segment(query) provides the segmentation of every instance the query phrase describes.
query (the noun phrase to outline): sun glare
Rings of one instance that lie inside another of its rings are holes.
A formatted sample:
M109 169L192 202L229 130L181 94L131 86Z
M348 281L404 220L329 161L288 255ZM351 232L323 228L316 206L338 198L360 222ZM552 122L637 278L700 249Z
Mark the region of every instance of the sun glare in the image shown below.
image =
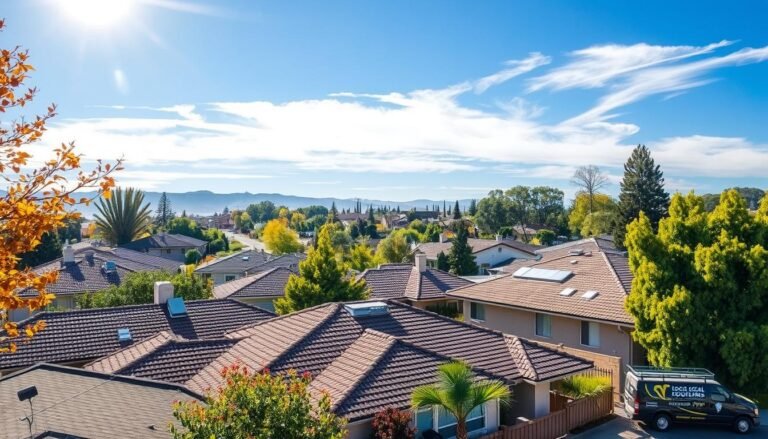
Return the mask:
M95 28L108 28L112 27L128 16L133 8L135 0L58 0L58 3L64 13L73 20L88 27Z

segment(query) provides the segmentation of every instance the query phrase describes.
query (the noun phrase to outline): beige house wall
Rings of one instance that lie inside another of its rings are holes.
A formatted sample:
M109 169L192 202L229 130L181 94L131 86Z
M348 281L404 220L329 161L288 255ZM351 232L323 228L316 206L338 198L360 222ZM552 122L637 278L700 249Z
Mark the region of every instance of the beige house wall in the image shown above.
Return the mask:
M535 312L495 305L485 304L485 321L471 320L470 315L471 300L464 300L464 315L466 320L493 329L518 336L556 348L561 348L567 352L593 361L596 367L612 370L613 374L614 388L621 392L626 365L632 362L632 351L631 328L611 324L599 323L599 333L600 345L596 347L588 346L581 344L581 320L557 315L551 315L551 337L544 337L535 335Z

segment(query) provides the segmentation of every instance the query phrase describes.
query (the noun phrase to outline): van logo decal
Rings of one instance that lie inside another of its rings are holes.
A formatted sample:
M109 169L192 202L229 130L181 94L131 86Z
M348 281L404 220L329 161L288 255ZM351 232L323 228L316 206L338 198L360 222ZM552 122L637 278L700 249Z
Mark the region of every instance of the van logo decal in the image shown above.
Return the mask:
M653 386L653 394L648 390L647 383L645 386L646 394L655 399L668 400L666 395L668 387L671 385L667 384L658 384ZM653 396L654 392L656 396Z

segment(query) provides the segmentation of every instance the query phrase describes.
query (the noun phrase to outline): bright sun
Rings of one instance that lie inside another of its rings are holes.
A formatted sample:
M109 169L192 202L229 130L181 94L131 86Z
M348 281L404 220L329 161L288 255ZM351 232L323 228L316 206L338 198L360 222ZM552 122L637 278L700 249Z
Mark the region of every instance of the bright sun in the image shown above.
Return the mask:
M58 3L64 13L70 18L86 26L94 28L110 28L129 15L134 6L135 0L59 0Z

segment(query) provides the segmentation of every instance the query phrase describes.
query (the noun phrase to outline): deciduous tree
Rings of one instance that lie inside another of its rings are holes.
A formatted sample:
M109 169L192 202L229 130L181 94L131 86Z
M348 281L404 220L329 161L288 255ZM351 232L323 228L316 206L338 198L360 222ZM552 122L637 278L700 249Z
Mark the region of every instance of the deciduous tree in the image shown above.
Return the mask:
M299 240L296 232L287 227L287 220L283 218L270 220L265 226L262 233L262 239L265 245L273 254L278 255L303 251L303 246Z
M331 224L326 224L318 232L316 245L310 248L306 260L299 262L299 275L291 275L286 285L284 297L275 300L275 308L279 314L285 314L320 304L329 302L359 300L367 298L369 289L363 280L357 280L346 272L344 265L336 257L331 240L331 235L335 226Z
M384 239L379 242L376 253L377 257L383 262L388 263L401 263L406 262L410 254L411 248L407 238L406 237L408 230L404 229L400 229L391 233ZM413 230L409 231L419 234Z
M495 234L503 227L510 224L509 211L509 201L502 190L497 189L489 192L488 196L484 197L478 202L477 207L476 221L479 227L483 232L488 233Z
M293 371L283 374L272 375L267 371L252 373L243 366L233 365L221 371L225 384L217 390L211 390L202 404L196 401L180 402L174 406L174 415L181 425L181 429L172 424L171 431L175 439L247 438L260 439L290 438L297 439L341 439L345 437L345 420L332 412L330 397L325 392L315 399L310 395L309 388L312 376L308 373L298 375Z
M666 215L669 203L669 195L664 189L664 179L660 166L655 163L648 148L643 145L638 145L634 150L624 166L624 175L621 185L621 191L619 197L617 220L613 232L614 241L617 246L623 248L627 225L639 216L640 211L644 213L655 230L662 217Z
M33 67L28 61L28 52L17 46L16 48L0 50L0 113L13 119L0 122L0 174L4 181L4 192L0 197L0 235L3 241L0 250L0 352L15 351L18 337L31 337L46 325L42 322L21 328L9 319L10 311L21 308L35 310L50 304L54 297L45 287L55 281L58 273L54 270L42 274L18 267L19 255L35 250L45 233L53 233L68 220L80 216L72 210L76 205L90 203L92 199L84 198L75 199L76 192L83 189L96 189L98 194L108 198L115 181L110 174L119 168L120 162L115 166L98 162L91 172L81 169L81 156L76 153L74 143L62 144L51 151L51 157L38 157L32 162L28 146L40 140L46 128L46 124L57 112L52 104L43 115L24 118L19 109L28 107L36 94L36 88L26 88L25 83ZM37 291L37 295L20 297L17 292L31 288ZM0 20L0 32L6 27L4 21Z
M608 233L613 229L616 220L618 208L616 203L610 196L603 194L596 194L592 200L592 210L590 213L590 197L585 193L581 193L576 195L569 217L569 226L572 232L585 237Z
M130 273L122 279L120 285L115 285L103 290L94 293L78 296L76 300L79 308L100 308L153 303L154 297L154 283L160 281L171 281L174 287L174 296L189 300L206 299L212 297L213 287L212 282L190 273L175 274L165 271L151 271Z
M597 166L591 165L578 167L571 180L572 184L580 188L582 192L586 193L588 197L588 201L589 213L594 212L595 204L594 200L599 191L608 184L608 180L607 176L603 174Z
M378 264L377 259L372 248L366 243L360 243L353 246L345 259L350 269L361 272L367 269L376 267Z
M673 195L669 210L669 216L661 220L656 233L650 219L643 214L628 226L626 241L630 267L634 275L631 293L626 302L626 308L635 320L634 339L648 350L648 361L655 366L700 366L712 369L722 381L742 390L751 391L768 388L768 198L764 198L757 214L751 217L744 199L734 189L723 193L719 204L713 212L707 214L702 198L694 195Z

